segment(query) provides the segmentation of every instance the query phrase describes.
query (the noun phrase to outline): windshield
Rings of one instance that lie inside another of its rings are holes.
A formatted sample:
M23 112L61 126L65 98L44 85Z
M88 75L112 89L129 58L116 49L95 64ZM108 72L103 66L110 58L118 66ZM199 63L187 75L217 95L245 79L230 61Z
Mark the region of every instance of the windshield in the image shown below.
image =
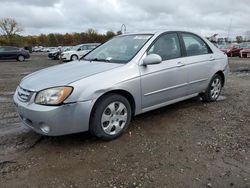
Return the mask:
M69 46L65 47L63 47L63 50L64 52L69 51L73 48Z
M105 43L88 54L84 57L85 60L96 61L107 61L113 63L122 63L124 64L130 61L138 52L151 37L153 35L146 34L142 34L144 35L133 35L119 36L112 39Z
M243 43L239 46L242 48L250 48L250 43Z
M221 45L220 44L219 49L228 49L232 48L232 45L230 44L223 44L225 45Z
M77 51L81 45L76 45L78 46L74 46L70 49L73 51Z

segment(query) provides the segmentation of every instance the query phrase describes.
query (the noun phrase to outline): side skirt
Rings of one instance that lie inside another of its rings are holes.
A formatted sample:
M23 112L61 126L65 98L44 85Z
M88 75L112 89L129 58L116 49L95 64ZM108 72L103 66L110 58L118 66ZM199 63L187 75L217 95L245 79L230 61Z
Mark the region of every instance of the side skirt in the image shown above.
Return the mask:
M142 109L141 112L140 112L137 114L136 115L147 112L153 110L166 106L168 106L168 105L176 103L182 101L195 97L199 95L199 93L197 93L183 97L179 98L169 101L162 103L152 106L145 108Z

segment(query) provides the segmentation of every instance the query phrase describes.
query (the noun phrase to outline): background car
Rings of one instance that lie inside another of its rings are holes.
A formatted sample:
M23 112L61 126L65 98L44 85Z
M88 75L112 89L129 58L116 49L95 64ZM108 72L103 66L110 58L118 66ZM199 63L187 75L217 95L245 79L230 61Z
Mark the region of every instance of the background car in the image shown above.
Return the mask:
M242 58L246 58L250 57L250 43L242 43L241 46L240 57Z
M60 54L64 52L70 51L72 48L72 46L65 46L63 47L62 47L61 53L59 48L58 48L53 51L49 52L48 54L48 58L55 60L58 60L60 58Z
M72 47L73 48L69 51L63 52L62 55L62 59L65 61L73 61L79 59L89 52L94 49L101 44L99 43L90 43L86 44L82 44Z
M5 46L1 46L0 49L0 60L4 60L15 59L18 61L24 61L26 59L30 58L30 56L29 52L23 49L17 47Z
M242 49L240 45L228 44L224 44L226 45L220 45L219 48L220 50L226 54L227 54L228 57L233 57L237 56L238 57L240 56L240 52Z

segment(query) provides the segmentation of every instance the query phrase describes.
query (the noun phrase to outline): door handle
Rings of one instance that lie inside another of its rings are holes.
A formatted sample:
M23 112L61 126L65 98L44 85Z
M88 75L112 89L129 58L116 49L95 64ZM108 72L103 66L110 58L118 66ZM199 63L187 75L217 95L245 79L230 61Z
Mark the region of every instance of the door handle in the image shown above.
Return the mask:
M215 61L215 58L211 56L209 61Z
M178 67L182 67L186 65L185 64L181 62L178 62L176 66Z

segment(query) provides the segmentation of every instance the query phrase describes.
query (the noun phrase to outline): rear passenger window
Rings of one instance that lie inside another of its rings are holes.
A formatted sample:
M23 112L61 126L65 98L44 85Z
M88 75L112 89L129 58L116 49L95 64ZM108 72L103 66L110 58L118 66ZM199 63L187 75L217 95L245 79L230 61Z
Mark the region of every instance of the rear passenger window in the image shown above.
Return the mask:
M17 51L19 49L12 47L5 47L5 51Z
M207 54L211 53L211 51L208 47L206 43L199 37L192 34L188 34L184 33L182 35L184 42L186 48L187 56L191 56Z
M165 60L177 58L181 56L181 52L180 47L178 36L176 33L168 33L170 34L165 34L161 36L156 41L150 49L149 48L148 54L157 54L161 57L163 61Z

